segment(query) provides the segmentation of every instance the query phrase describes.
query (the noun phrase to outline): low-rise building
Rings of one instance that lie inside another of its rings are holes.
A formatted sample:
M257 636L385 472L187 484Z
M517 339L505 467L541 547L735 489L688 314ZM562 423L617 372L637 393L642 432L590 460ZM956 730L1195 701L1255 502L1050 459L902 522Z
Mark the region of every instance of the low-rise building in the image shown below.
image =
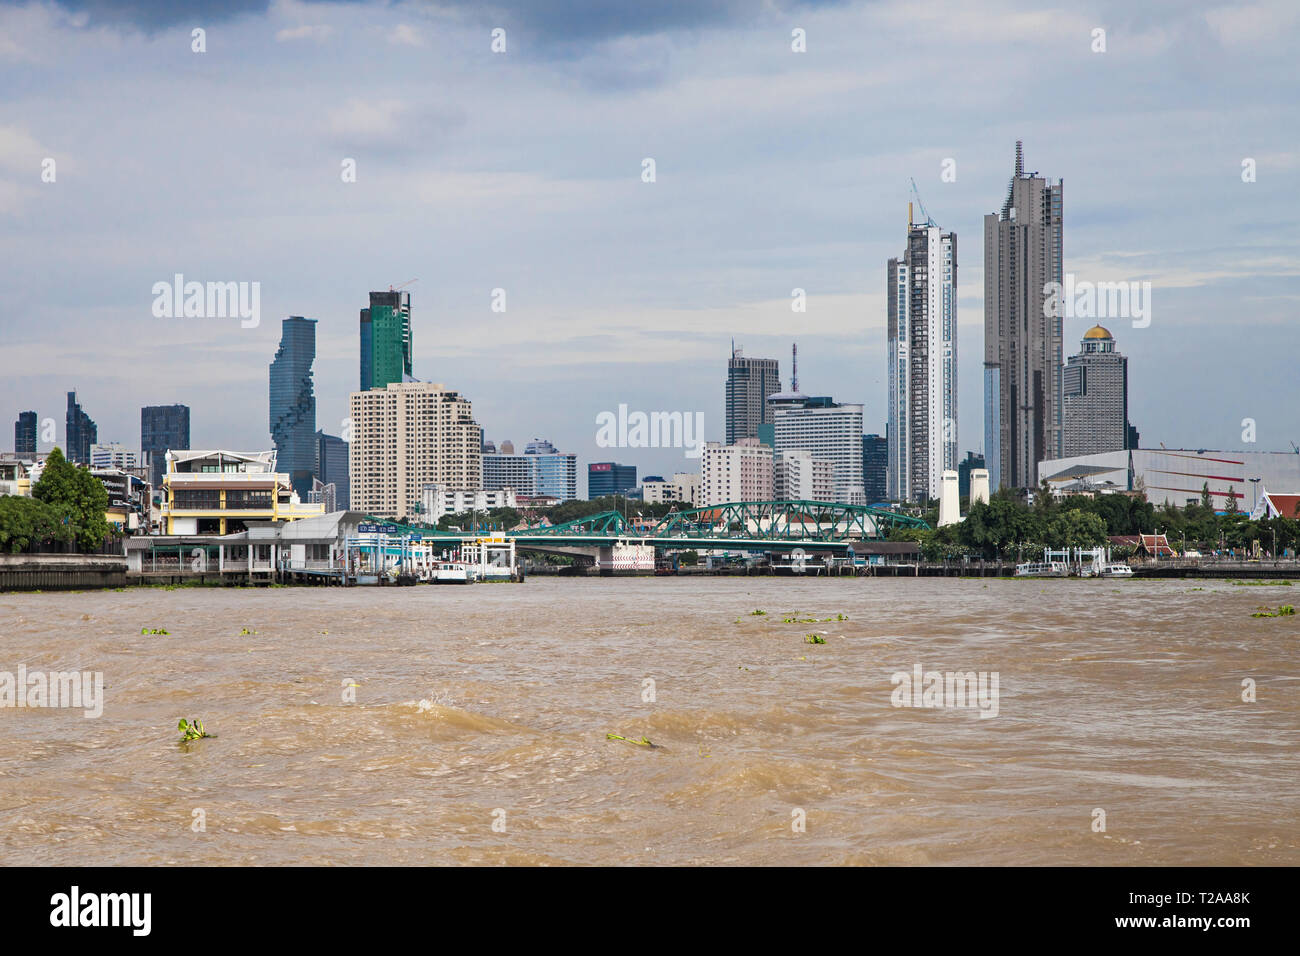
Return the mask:
M164 480L163 533L170 535L226 534L242 530L248 521L291 520L325 513L323 504L303 503L292 489L289 475L275 471L275 451L244 453L224 450L168 450Z
M657 476L645 478L642 484L643 500L650 504L659 504L671 502L679 502L695 506L700 485L701 475L693 473L676 473L669 479Z
M509 488L492 490L452 488L441 484L427 484L422 488L421 501L421 519L435 525L444 515L483 511L497 508L518 508L518 500L514 490Z

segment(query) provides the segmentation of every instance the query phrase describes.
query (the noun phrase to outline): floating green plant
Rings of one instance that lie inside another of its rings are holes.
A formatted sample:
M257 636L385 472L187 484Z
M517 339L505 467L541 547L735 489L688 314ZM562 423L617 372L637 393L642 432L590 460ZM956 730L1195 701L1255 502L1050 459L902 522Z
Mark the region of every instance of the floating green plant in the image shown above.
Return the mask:
M1287 580L1270 581L1264 580L1238 581L1234 580L1231 585L1236 586L1293 586L1291 581Z
M178 725L178 729L182 735L182 741L191 741L215 736L207 733L204 728L201 720L188 721L184 718L180 718Z
M767 612L761 609L757 609L751 612L750 616L766 616Z
M239 636L245 636L258 634L256 630L251 630L246 627L242 628Z
M827 644L825 638L817 634L807 634L804 639L804 642L808 644Z
M155 635L167 635L170 633L164 628L146 628L142 627L141 632L142 635L146 634Z
M611 733L607 733L607 740L619 740L650 748L658 747L650 741L644 736L637 740Z
M1266 608L1263 610L1252 613L1252 618L1272 618L1296 615L1295 607L1291 605L1281 605L1275 612Z

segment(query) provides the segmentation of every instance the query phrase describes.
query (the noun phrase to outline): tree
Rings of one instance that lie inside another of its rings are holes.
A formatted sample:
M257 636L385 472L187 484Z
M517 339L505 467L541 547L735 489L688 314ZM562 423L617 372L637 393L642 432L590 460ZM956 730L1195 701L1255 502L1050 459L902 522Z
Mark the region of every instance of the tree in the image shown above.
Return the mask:
M60 534L62 527L61 517L46 503L32 498L0 495L0 550L17 554L33 544L52 539Z
M1211 508L1212 502L1207 480L1203 485L1203 488L1201 492L1201 505L1205 508Z
M109 532L105 513L108 506L107 493L102 483L85 468L78 467L67 461L57 446L47 458L40 479L32 487L32 497L48 505L76 539L78 547L83 551L92 551L101 547Z

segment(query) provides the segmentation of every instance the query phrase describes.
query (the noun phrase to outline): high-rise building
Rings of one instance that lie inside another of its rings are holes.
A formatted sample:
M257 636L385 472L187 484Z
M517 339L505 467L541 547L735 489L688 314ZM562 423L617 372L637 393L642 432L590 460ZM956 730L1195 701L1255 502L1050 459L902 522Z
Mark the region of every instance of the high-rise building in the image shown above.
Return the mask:
M760 443L757 438L745 438L730 446L711 441L704 446L701 459L700 506L707 507L732 502L773 500L774 491L773 449Z
M350 505L349 443L338 437L325 434L323 431L316 431L316 475L321 484L334 484L334 507L338 510L348 510Z
M190 446L190 408L182 403L162 406L146 406L141 409L141 449L149 458L151 484L156 491L161 490L166 466L166 455L169 450L187 450Z
M69 461L79 464L88 465L90 460L90 446L98 442L97 425L82 409L76 399L76 392L70 390L67 394L66 431L67 448L65 456Z
M384 517L401 518L417 516L423 486L434 483L468 491L482 488L482 430L473 419L471 401L440 384L416 382L392 382L383 387L350 394L350 409L353 427L349 456L351 510Z
M1127 358L1115 350L1115 340L1106 328L1096 324L1083 335L1080 353L1070 356L1063 372L1064 425L1062 444L1064 458L1130 448L1127 399Z
M875 434L863 435L862 442L863 466L863 484L865 497L868 504L885 502L888 498L887 485L888 459L888 437Z
M90 468L95 469L115 469L126 472L132 472L140 469L142 462L141 453L121 443L115 442L106 444L97 443L91 446L89 460Z
M316 464L316 403L313 384L312 367L315 356L315 336L317 320L293 316L283 319L281 342L269 370L270 393L270 430L280 471L289 474L292 487L302 501L307 501L312 490Z
M369 308L360 310L360 389L382 388L391 383L411 380L413 373L412 355L413 341L409 292L390 290L369 293Z
M776 409L774 416L774 451L807 450L813 458L831 462L834 469L834 495L830 500L847 504L864 504L862 441L863 409L862 404L840 404L829 400L811 399L804 405L790 405Z
M577 455L560 453L551 442L541 439L534 439L527 444L524 454L515 454L513 443L508 440L502 441L498 452L483 455L483 488L490 491L513 489L519 497L553 497L560 501L577 499Z
M637 487L637 466L623 465L612 462L589 463L587 496L589 500L605 496L625 494Z
M37 416L35 411L25 411L20 413L14 427L14 449L16 457L29 456L34 457L37 452Z
M733 346L728 365L725 417L726 425L726 443L731 446L742 439L757 437L759 425L770 423L767 397L781 391L778 360L772 359L744 358L742 350Z
M830 501L835 496L833 463L823 459L815 458L810 451L800 449L780 451L774 454L774 495L777 500L797 500Z
M886 491L891 500L921 502L940 497L943 472L957 467L957 243L955 233L944 233L928 216L924 223L914 224L909 203L909 225L904 256L887 260L888 412L889 459Z
M960 462L957 469L958 477L958 490L959 498L968 498L970 494L971 476L972 471L986 468L984 455L968 451L965 458Z
M1031 488L1038 484L1038 462L1062 457L1062 310L1048 297L1049 283L1063 282L1063 180L1051 186L1046 178L1025 171L1022 144L1017 141L1015 169L1001 212L984 216L985 389L985 452L992 487Z

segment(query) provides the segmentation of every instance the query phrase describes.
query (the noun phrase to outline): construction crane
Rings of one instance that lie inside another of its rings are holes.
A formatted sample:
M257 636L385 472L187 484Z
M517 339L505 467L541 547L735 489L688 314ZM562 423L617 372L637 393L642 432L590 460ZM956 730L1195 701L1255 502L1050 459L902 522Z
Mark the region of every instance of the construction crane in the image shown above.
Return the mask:
M1295 453L1300 454L1300 447L1294 441L1290 441L1290 445L1291 444Z
M418 278L409 280L397 286L390 285L389 291L396 291L401 289L408 285L415 283L413 282L419 281Z
M911 188L911 192L915 200L915 204L925 218L925 225L932 227L937 227L938 223L929 215L924 206L914 179L909 177ZM909 227L913 224L912 208L913 203L909 201Z

